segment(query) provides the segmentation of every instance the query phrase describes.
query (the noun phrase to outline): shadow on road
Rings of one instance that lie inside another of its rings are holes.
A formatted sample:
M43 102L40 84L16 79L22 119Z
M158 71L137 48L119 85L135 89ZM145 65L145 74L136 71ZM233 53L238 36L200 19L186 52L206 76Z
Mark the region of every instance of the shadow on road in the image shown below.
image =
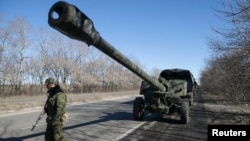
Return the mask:
M97 120L95 120L91 121L78 124L65 127L64 130L66 130L76 128L82 127L94 124L97 124L102 122L106 122L112 120L125 120L132 119L132 117L131 113L125 112L115 112L113 113L106 113L106 115L101 117Z
M112 120L133 120L133 118L132 113L128 112L119 111L119 112L108 113L103 112L103 114L106 116L100 116L99 119L87 122L85 122L78 124L67 126L64 127L63 130L68 130L76 128L78 128L94 124L98 124L104 122L106 122ZM38 132L40 133L36 133L28 135L17 137L1 138L0 136L0 141L22 141L28 139L34 138L40 136L42 136L46 133L44 132ZM127 101L129 102L120 103L123 104L130 104L134 101ZM5 133L1 134L2 135ZM7 129L7 127L5 128ZM5 131L7 132L7 130Z
M33 134L20 137L13 137L2 139L0 139L0 141L22 141L26 139L33 138L39 136L44 135L44 132L39 132L41 133L37 133Z

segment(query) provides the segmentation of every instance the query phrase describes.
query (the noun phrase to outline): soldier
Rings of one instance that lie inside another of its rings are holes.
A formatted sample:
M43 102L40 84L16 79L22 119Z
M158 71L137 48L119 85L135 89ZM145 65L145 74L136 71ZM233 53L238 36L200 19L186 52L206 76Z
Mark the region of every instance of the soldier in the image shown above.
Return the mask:
M46 104L45 109L44 109L47 114L47 118L46 119L47 125L45 135L45 141L67 141L67 140L62 134L63 122L64 116L66 112L67 97L66 95L60 87L60 86L56 84L54 79L53 78L49 78L45 80L45 84L48 90L47 92L48 94L48 98Z

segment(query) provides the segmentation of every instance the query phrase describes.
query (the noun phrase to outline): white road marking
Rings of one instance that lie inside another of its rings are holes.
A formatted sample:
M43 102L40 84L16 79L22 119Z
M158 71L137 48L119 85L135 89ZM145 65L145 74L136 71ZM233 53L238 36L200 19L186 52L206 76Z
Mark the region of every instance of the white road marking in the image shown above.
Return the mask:
M120 140L126 136L131 133L138 128L144 124L146 122L141 122L141 123L129 130L123 134L117 137L116 140Z

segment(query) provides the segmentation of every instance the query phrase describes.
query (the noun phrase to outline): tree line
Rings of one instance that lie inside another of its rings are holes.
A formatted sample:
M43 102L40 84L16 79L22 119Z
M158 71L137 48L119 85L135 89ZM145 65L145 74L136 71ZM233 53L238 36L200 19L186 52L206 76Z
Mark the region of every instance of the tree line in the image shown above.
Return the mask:
M104 54L92 47L88 47L85 43L70 39L59 33L43 28L35 30L29 23L28 20L22 17L17 17L10 21L5 20L0 17L0 96L27 95L38 95L46 92L44 81L47 77L54 77L58 82L67 92L74 93L79 93L101 91L111 91L125 89L137 89L140 87L141 79L131 72ZM225 28L212 28L217 36L209 38L208 44L213 53L207 61L201 73L199 81L201 88L205 91L214 94L220 94L232 99L235 103L240 102L246 102L250 100L249 86L250 82L250 18L250 0L234 0L224 4L224 10L213 9L225 22ZM132 61L142 68L144 68L135 57L128 57L133 59Z
M73 40L57 32L48 30L42 27L36 30L31 26L26 18L22 17L16 17L14 20L8 21L1 18L0 22L0 86L1 96L28 95L38 95L46 92L44 84L45 79L49 77L55 78L59 84L63 87L65 91L72 93L79 93L101 91L112 91L126 89L138 89L142 80L131 72L104 54L100 52L93 47L88 47L85 43ZM138 66L143 67L135 57L130 57Z
M218 27L213 29L217 36L209 39L209 46L213 52L213 55L208 59L206 63L206 67L202 70L200 80L200 84L204 91L214 94L221 94L231 98L233 102L237 103L242 102L250 102L250 0L236 0L234 1L229 1L228 3L224 3L224 9L222 10L214 9L217 14L225 23L225 27Z

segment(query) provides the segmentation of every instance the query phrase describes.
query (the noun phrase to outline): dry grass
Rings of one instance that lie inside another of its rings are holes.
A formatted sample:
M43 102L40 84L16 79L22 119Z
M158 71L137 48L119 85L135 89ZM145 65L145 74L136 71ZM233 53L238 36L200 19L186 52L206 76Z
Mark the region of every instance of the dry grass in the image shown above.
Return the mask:
M20 96L5 98L0 99L0 114L13 113L13 112L29 110L40 110L43 106L46 100L46 95L41 95L39 96L34 96L30 97L26 96ZM131 91L126 91L112 92L94 93L74 94L67 94L68 98L68 103L69 105L76 104L92 102L103 100L113 99L118 98L129 96L134 96L139 95L139 91L137 90L133 90Z

